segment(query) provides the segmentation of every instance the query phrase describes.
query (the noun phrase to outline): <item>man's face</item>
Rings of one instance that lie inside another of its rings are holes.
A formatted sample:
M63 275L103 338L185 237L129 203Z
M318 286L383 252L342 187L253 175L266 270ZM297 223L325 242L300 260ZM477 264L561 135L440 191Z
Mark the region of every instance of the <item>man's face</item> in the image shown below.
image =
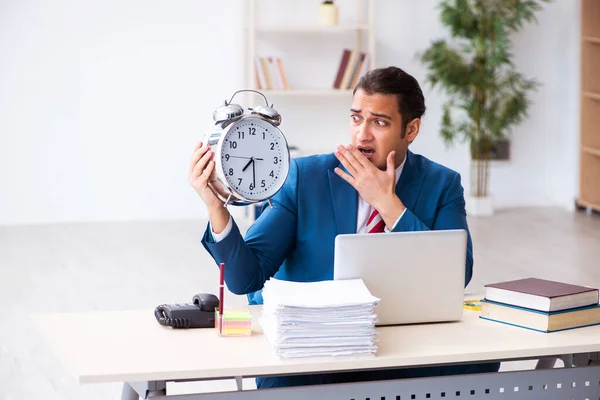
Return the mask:
M409 143L414 137L407 135L403 138L402 125L402 117L398 109L397 97L393 94L368 94L359 88L354 96L351 108L350 128L352 143L376 166L382 170L386 170L386 160L390 152L395 150L395 169L399 166L404 159Z

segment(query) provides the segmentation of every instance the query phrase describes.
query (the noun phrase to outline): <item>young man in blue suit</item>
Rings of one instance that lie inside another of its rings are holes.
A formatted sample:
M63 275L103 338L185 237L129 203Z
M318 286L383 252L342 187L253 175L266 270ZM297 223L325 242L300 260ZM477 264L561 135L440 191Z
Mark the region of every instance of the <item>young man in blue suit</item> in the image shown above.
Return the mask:
M300 158L291 161L289 176L281 190L272 198L273 208L267 207L243 237L222 201L213 192L207 184L215 179L213 153L209 148L198 146L193 154L188 179L207 206L210 222L202 241L203 245L216 261L226 263L225 279L229 289L235 294L248 294L251 304L262 304L262 288L265 281L274 276L278 279L307 282L333 279L334 241L337 234L369 232L373 229L389 231L411 231L457 229L468 230L463 192L459 174L407 149L419 134L421 118L425 111L424 97L417 80L399 68L389 67L371 71L361 78L354 91L349 120L351 143L346 146L339 146L334 153ZM264 378L257 379L258 388L309 384L314 384L479 372L498 371L499 363L451 367L432 367L412 369ZM469 234L466 264L465 286L471 280L473 266L472 243ZM378 213L382 222L374 229L368 218Z

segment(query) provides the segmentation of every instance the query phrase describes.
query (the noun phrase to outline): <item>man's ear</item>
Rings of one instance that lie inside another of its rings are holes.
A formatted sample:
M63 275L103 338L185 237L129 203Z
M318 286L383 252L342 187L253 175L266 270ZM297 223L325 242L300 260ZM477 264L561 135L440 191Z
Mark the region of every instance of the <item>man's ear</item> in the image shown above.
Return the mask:
M414 141L418 134L420 129L420 125L421 121L420 118L415 118L407 124L406 129L406 134L405 136L408 142L411 143Z

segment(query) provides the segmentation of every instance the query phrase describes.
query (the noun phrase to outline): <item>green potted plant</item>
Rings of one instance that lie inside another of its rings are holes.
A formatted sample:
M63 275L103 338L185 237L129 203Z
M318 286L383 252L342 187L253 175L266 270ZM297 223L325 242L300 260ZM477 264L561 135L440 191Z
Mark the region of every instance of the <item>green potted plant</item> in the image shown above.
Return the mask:
M471 152L470 192L467 198L467 210L472 215L488 215L493 213L493 203L489 190L490 154L498 140L507 138L512 128L526 119L529 104L528 93L539 85L535 80L526 78L516 70L512 60L510 35L518 31L524 24L535 20L535 13L546 0L443 0L440 4L442 24L450 30L451 40L437 39L420 56L420 60L427 68L427 82L433 87L438 87L450 97L443 107L443 114L441 124L441 135L448 146L459 140L469 141Z

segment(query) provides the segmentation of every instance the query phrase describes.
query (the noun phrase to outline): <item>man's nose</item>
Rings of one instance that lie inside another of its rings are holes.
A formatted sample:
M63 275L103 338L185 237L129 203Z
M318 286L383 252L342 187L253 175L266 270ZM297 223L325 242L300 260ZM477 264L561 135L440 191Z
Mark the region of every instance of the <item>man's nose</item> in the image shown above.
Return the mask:
M358 141L363 142L370 141L372 137L367 124L363 123L358 126L357 125L356 137Z

